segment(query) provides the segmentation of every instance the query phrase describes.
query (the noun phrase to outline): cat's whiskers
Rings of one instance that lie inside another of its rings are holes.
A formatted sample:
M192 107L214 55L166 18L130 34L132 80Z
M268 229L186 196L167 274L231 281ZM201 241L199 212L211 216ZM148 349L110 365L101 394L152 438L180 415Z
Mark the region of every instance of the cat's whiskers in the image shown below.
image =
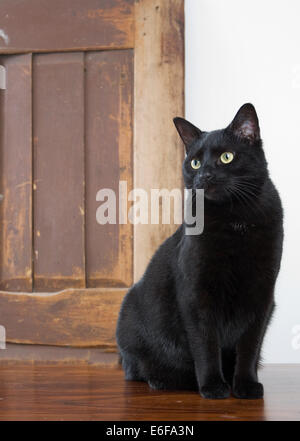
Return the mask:
M253 183L252 179L247 179L244 177L234 177L230 178L236 183L239 183L245 185L246 185L253 188L254 189L258 189L261 187L257 184Z
M244 185L236 183L235 183L234 187L234 191L239 194L239 196L243 198L243 199L249 208L250 207L252 211L256 216L258 211L265 219L265 214L260 207L256 200L258 195L252 191Z
M238 200L240 204L246 208L249 208L252 212L256 217L259 211L264 217L264 214L255 200L257 196L257 195L248 189L239 185L236 183L229 187L231 188L227 187L227 188L232 195L233 196Z
M242 198L241 200L241 198L237 191L235 191L232 187L228 187L228 185L226 189L233 197L235 197L240 204L245 207L245 203L244 202Z

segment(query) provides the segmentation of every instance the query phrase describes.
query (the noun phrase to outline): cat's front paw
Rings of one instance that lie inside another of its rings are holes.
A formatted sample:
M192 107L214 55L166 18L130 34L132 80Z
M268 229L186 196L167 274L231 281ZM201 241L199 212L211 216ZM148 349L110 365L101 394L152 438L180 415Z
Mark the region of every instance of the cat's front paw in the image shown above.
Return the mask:
M233 394L236 398L245 399L258 399L263 398L264 393L264 389L262 384L258 382L240 379L236 379L234 380L233 389Z
M230 395L230 389L227 383L221 381L219 382L203 385L200 390L200 393L203 398L210 399L224 399L229 397Z
M148 379L148 384L151 389L156 390L166 390L167 388L166 384L161 381L153 379L149 380Z

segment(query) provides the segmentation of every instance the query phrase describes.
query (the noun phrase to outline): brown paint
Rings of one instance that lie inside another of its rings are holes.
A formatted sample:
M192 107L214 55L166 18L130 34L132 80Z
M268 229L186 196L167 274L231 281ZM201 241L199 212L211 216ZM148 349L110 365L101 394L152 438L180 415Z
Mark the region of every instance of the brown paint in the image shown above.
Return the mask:
M4 196L0 204L1 229L0 234L0 289L10 290L31 291L32 287L32 232L31 228L32 202L32 180L31 129L31 54L26 55L8 56L0 56L0 62L6 69L7 88L1 91L0 101L1 113L1 128L0 141L1 153L0 166L1 184L0 193Z
M119 180L126 180L129 192L132 187L132 97L133 75L133 54L131 50L124 51L94 52L86 54L86 98L85 105L86 113L85 117L86 127L86 253L87 287L108 286L129 286L132 282L132 224L119 225L117 212L117 225L109 224L101 225L96 222L96 212L101 203L96 201L96 195L99 190L107 188L115 191L118 208L119 188Z
M0 17L1 28L7 36L6 41L0 37L0 49L1 53L34 52L48 52L74 50L85 50L89 48L97 49L132 48L134 44L133 16L134 10L134 0L42 0L28 0L20 2L9 0L1 0Z
M109 350L115 347L115 331L117 319L121 303L126 290L115 288L99 288L97 289L67 289L60 292L44 294L34 293L33 294L0 292L0 324L6 328L6 342L11 343L19 343L85 347L91 347L96 346L105 348Z
M33 116L34 150L34 181L36 185L33 202L34 228L34 289L38 291L54 291L69 287L85 287L84 236L84 218L80 209L84 204L84 58L82 53L69 53L67 54L49 54L35 55L33 59Z
M109 351L109 348L101 349L97 347L82 348L80 347L53 346L47 345L23 344L7 343L5 350L0 350L0 364L2 368L5 365L14 365L18 363L27 364L32 364L33 362L36 364L73 364L77 366L84 364L95 365L100 366L113 367L117 365L119 357L117 353Z

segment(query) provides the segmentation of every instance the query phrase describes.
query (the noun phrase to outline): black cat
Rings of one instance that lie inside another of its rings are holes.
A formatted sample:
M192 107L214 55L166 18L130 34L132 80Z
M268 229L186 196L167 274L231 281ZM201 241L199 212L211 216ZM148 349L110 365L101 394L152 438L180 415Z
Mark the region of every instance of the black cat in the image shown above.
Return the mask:
M281 261L283 233L283 214L279 196L268 174L267 164L263 150L258 120L254 107L249 103L240 108L232 123L225 129L204 133L183 118L175 118L174 123L185 145L187 154L183 164L183 172L186 188L205 188L204 232L196 236L185 234L186 224L181 225L175 233L162 244L153 257L142 279L129 290L122 304L117 327L117 340L126 379L145 381L154 389L181 389L198 390L204 398L227 398L231 391L237 398L262 398L263 386L258 382L257 373L262 342L274 308L274 288Z

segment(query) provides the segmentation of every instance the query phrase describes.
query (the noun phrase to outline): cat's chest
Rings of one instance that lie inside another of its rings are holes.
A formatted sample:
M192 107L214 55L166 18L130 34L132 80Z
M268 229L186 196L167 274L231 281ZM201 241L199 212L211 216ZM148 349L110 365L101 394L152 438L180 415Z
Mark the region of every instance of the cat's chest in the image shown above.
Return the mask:
M249 224L238 221L235 221L228 224L222 229L219 231L213 231L203 235L196 247L200 262L217 262L221 265L227 262L235 262L236 259L248 260L256 257L257 246L261 243L262 236L255 224Z
M191 237L187 237L179 259L184 263L183 268L184 274L188 274L190 280L206 281L211 284L221 284L225 285L230 283L234 280L240 284L252 277L257 277L265 268L269 266L272 259L273 248L273 235L269 232L269 237L266 237L266 232L264 228L253 223L246 223L235 220L231 222L214 229L207 228L202 235L196 238Z
M189 269L193 273L195 278L202 284L221 287L236 286L243 284L252 277L256 277L261 268L265 265L265 259L261 257L262 237L255 225L248 225L236 222L222 231L208 233L201 238L198 243L192 245L192 250L188 264Z

